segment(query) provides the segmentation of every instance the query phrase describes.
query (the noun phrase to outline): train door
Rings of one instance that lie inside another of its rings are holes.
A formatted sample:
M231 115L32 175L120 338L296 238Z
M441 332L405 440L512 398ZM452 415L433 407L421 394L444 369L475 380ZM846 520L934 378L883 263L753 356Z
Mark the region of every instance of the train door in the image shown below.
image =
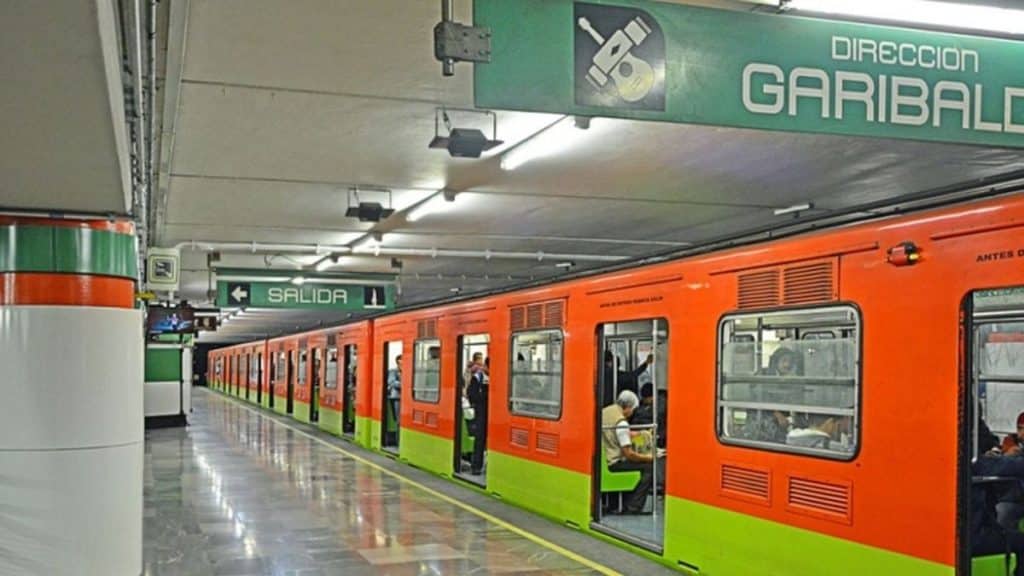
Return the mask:
M263 374L263 353L257 353L254 357L255 359L253 369L255 376L254 380L256 387L256 403L262 406Z
M668 377L667 370L668 324L663 318L603 324L598 327L598 352L602 362L595 393L597 407L595 456L593 469L592 528L628 542L660 552L664 542L664 487L666 466Z
M249 400L251 384L251 364L252 356L248 354L242 355L242 364L240 370L240 374L244 387L241 394L245 400Z
M233 354L230 360L230 372L229 376L230 386L230 394L237 396L238 394L238 384L239 380L238 369L238 356Z
M486 453L489 412L489 334L462 335L458 338L457 361L454 368L458 385L458 395L455 403L454 472L457 477L482 486L486 486Z
M1011 558L1008 552L1019 542L1024 543L1020 528L1024 519L1024 504L1019 495L1019 479L1002 469L1001 464L1018 458L981 458L985 453L998 446L1004 438L1015 439L1006 451L1019 453L1023 436L1018 419L1024 408L1024 287L977 291L965 298L962 361L968 381L966 418L961 426L960 501L966 504L960 515L961 537L960 572L966 574L1011 574ZM971 516L976 512L985 512L984 529L978 542L970 529L976 519Z
M296 362L293 392L293 398L297 389L305 389L307 385L308 373L308 351L306 341L301 341L297 353L297 358ZM294 397L292 401L294 409ZM307 402L310 400L307 398Z
M292 350L287 352L287 369L285 376L287 385L286 406L286 413L290 415L293 413L294 405L294 395L295 385L294 381L295 377L295 361L296 351Z
M319 347L313 349L313 360L311 384L310 407L310 423L318 422L319 418L319 403L323 364L323 349Z
M395 454L399 453L400 422L401 408L400 410L401 391L407 379L402 375L402 341L393 341L384 343L384 376L382 390L383 408L381 422L381 448Z
M342 415L342 433L350 436L355 433L356 418L355 411L355 398L357 386L358 354L358 348L356 344L343 345L343 366Z

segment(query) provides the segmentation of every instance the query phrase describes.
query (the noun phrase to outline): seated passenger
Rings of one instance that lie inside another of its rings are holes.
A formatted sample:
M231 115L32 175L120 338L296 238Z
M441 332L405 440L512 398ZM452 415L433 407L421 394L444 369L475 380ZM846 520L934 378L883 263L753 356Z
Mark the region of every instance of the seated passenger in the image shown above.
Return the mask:
M651 383L646 383L641 387L640 394L640 404L630 420L630 423L634 425L650 425L655 423L653 387ZM664 395L659 394L659 400L657 404L657 447L664 448L665 444L664 440L666 420L666 407Z
M995 505L1000 487L992 484L972 483L971 490L970 538L972 556L985 556L1013 552L1017 559L1014 576L1024 576L1024 534L1016 530L1004 530L996 520ZM972 475L979 476L1013 477L1024 481L1024 458L1003 456L994 449L998 447L998 439L990 431L984 421L979 421L978 448L978 457L972 466Z
M746 420L737 435L741 438L764 442L769 442L781 444L785 442L791 427L789 417L781 411L753 410L747 413Z
M785 440L787 445L811 448L829 449L832 438L836 431L837 425L835 418L829 415L813 414L808 418L808 423L806 427L794 428L787 433Z
M1002 452L1006 455L1020 455L1024 449L1024 412L1021 412L1018 416L1016 421L1017 433L1008 435L1003 439L1002 446Z
M766 375L783 376L798 376L803 374L801 356L796 352L788 348L780 347L770 356L768 368L762 373Z
M634 450L628 420L639 405L639 400L634 392L626 390L619 394L616 402L604 408L602 412L602 443L609 470L613 472L640 471L642 476L636 487L627 497L624 514L641 514L653 484L653 476L654 454L641 454Z

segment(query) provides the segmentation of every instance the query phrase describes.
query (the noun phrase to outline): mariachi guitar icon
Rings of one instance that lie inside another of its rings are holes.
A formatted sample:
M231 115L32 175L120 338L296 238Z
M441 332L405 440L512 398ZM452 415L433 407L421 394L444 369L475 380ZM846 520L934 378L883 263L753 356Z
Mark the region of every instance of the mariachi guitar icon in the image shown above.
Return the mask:
M647 62L633 55L630 50L642 43L652 31L642 18L636 17L627 24L624 29L617 30L607 41L596 31L587 18L582 17L577 21L580 28L588 33L601 47L593 58L587 76L587 81L597 90L602 90L611 78L622 100L629 102L638 102L648 95L654 86L656 78L653 67Z

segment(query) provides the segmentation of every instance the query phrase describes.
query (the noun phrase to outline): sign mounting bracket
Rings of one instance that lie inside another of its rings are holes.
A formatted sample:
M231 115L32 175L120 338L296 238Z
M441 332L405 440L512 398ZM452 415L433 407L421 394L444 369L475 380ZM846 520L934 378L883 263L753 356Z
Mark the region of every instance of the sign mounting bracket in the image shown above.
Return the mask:
M434 27L434 57L442 63L442 74L446 77L454 76L455 62L472 62L489 63L491 58L491 29L486 27L477 27L455 22L452 18L452 0L441 0L442 20Z

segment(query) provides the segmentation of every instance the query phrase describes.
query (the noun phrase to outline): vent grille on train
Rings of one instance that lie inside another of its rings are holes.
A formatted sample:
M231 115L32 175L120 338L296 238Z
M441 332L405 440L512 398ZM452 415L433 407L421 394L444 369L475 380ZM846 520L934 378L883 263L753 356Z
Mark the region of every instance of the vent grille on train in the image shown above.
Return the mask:
M433 412L426 412L425 426L437 428L439 423L439 418L437 413Z
M421 410L413 410L413 422L419 424L424 424L424 412Z
M801 304L828 301L835 299L833 266L831 262L820 262L811 264L786 268L783 274L784 287L783 300L785 304Z
M511 445L523 448L529 448L529 430L518 428L511 428L510 435L510 443Z
M557 434L538 432L536 436L536 447L537 451L557 455L559 446L559 437Z
M766 271L747 273L739 276L739 309L770 307L778 305L780 299L779 270L767 270Z
M724 495L739 496L745 499L753 499L765 503L769 503L770 493L770 473L765 470L757 470L733 465L723 464L721 468L721 482L720 487Z
M792 511L823 518L847 522L851 522L852 498L852 485L794 477L790 477L788 489L788 504Z
M437 338L437 323L436 319L428 319L418 321L418 338L420 339Z
M563 326L565 319L565 304L562 300L553 302L530 304L517 306L510 308L510 322L512 331L548 328L559 328Z
M831 301L837 299L836 264L835 260L828 260L744 273L738 276L738 308L743 309L772 307L784 305L799 305Z

